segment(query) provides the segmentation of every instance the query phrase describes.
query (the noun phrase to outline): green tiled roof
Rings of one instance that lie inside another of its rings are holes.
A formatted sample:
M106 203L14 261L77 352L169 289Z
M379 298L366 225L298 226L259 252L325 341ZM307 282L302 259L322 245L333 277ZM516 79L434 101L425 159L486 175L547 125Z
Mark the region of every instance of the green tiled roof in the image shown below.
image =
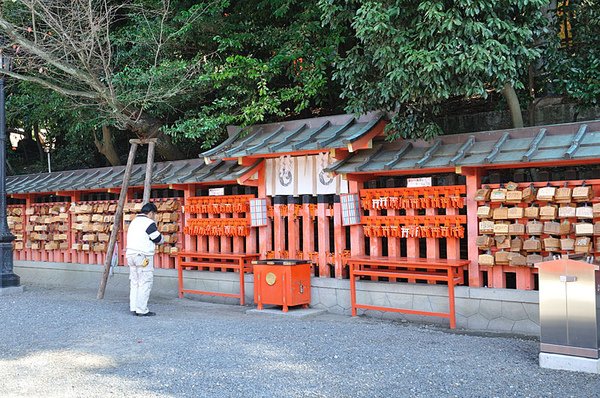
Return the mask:
M600 163L600 120L586 122L486 132L442 136L431 142L404 140L388 142L381 137L373 141L373 148L354 153L343 160L333 164L328 170L341 174L363 172L373 172L385 170L395 170L441 168L452 168L456 166L485 166L507 164L521 164L554 161L558 164L567 160L597 158Z
M23 175L11 176L7 177L7 193L12 194L36 192L51 192L116 188L122 185L125 170L125 166L112 167ZM202 159L190 159L178 161L155 163L153 168L152 185L159 185L214 182L237 180L238 173L244 172L245 168L234 162L217 161L207 166ZM133 166L130 182L130 186L143 186L144 182L146 164L137 164Z
M201 156L212 159L222 159L265 155L273 153L283 154L301 151L310 151L327 150L333 148L345 148L365 135L383 118L383 113L376 112L362 116L358 119L351 115L341 115L252 126L247 129L236 128L231 131L228 139L214 149L204 152Z

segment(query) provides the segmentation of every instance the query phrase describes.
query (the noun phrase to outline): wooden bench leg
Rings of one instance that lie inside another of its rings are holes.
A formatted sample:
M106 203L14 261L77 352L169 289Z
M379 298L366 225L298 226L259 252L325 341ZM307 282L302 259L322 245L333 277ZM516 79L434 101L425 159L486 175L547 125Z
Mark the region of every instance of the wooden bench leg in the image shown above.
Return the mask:
M244 274L245 276L244 269L244 259L240 259L239 261L240 289L240 304L241 306L245 305L245 297Z
M351 312L352 316L356 316L357 315L356 304L356 278L354 274L354 266L353 264L349 264L350 278L350 283L351 305Z
M452 270L448 269L448 285L449 305L449 309L450 329L456 329L455 304L454 278Z
M179 298L183 298L183 272L182 267L179 261L177 261L178 279L178 294Z

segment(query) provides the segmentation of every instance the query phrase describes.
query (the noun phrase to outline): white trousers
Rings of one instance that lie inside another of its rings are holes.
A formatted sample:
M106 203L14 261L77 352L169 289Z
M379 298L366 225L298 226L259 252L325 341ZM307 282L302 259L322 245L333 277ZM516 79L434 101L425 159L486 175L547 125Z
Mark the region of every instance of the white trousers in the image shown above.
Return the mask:
M149 312L147 306L153 283L153 272L154 268L153 263L153 257L146 257L142 255L134 255L136 256L127 257L127 261L130 271L130 311L134 311L138 314L144 314ZM143 266L143 262L145 258L148 258L149 262L146 266Z

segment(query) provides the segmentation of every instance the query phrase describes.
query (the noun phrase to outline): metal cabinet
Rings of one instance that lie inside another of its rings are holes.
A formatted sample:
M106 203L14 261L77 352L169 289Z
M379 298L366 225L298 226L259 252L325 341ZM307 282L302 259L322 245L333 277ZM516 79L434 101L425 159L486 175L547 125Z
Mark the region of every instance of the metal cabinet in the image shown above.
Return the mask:
M591 358L598 358L599 341L598 324L600 317L598 305L600 290L598 266L587 262L570 259L559 259L538 264L539 272L539 298L540 320L540 352L570 355Z

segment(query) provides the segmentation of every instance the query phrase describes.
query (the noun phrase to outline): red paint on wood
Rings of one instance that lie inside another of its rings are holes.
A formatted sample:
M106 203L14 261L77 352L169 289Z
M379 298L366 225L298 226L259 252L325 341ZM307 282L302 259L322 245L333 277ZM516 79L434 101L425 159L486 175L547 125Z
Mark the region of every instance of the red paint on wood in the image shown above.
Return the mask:
M302 235L303 248L302 246L303 255L303 259L307 260L311 260L313 258L311 256L315 249L314 219L311 217L310 210L310 205L306 203L302 205L303 228ZM313 266L312 272L314 275L314 264Z
M329 267L327 266L328 260L328 253L331 252L329 242L330 238L329 229L329 220L327 216L327 211L328 205L325 203L317 203L318 231L318 244L319 249L318 258L319 276L324 277L330 277Z
M274 236L274 240L273 244L275 255L278 259L282 257L282 253L285 249L285 230L284 223L285 221L282 215L283 211L282 207L287 205L275 204L273 207L273 220Z
M293 259L298 258L297 253L299 250L299 229L298 222L294 214L295 210L295 204L288 204L287 214L288 214L287 220L288 232L288 248L289 258Z
M335 277L339 279L344 278L346 273L345 269L344 258L341 256L346 248L346 230L342 224L342 216L341 203L337 202L339 203L334 203L334 222L335 256Z
M401 256L400 239L395 237L389 237L388 240L388 256L391 258L398 258ZM392 217L395 216L399 215L399 211L397 210L388 210L388 215Z
M476 239L478 235L478 225L477 211L478 203L473 200L474 197L481 184L481 174L480 170L473 170L466 174L466 185L467 229L468 258L471 262L469 266L469 286L474 287L481 287L483 282L478 262L479 250L476 244Z
M516 288L522 290L532 290L534 287L534 277L532 273L530 268L522 267L516 267L515 272L516 270Z
M447 246L447 258L453 260L460 259L460 243L459 238L446 238ZM453 215L458 215L459 210L455 208L447 208L446 211L446 215L452 216Z
M505 278L503 270L503 266L495 265L497 266L491 267L491 276L489 272L488 274L488 278L490 286L488 287L497 288L505 288Z

